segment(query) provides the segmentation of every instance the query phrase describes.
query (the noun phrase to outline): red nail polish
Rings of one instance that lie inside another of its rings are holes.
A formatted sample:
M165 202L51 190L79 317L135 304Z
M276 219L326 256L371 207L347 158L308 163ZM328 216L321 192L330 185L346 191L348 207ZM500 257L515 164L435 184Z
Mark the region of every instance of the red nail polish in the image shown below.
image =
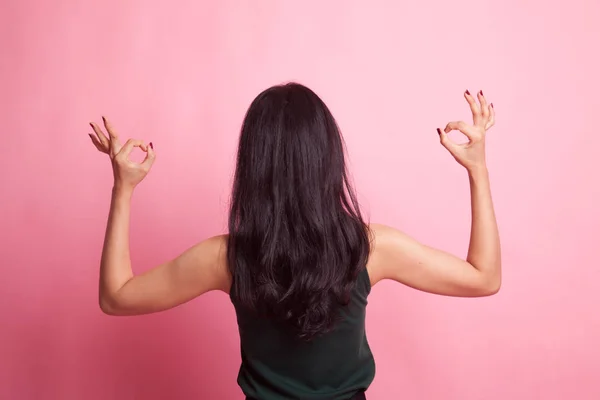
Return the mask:
M470 95L470 94L469 90L467 90L464 92L468 95Z
M479 92L482 97L483 95L483 93L481 89L480 92Z
M492 104L491 102L491 107L494 108L493 102Z
M152 141L151 143L150 141L149 146L153 149L154 149Z
M437 128L437 132L439 136L440 135L441 137L441 133L442 133L440 128Z

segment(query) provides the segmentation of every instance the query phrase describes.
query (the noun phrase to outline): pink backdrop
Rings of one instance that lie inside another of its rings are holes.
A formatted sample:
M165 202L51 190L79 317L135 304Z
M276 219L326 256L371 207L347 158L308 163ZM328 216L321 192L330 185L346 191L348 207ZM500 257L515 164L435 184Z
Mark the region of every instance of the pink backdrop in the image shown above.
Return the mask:
M329 104L344 131L360 196L373 221L394 225L428 243L464 255L468 244L469 216L467 176L439 144L435 128L469 115L461 92L481 89L496 104L498 123L489 136L489 164L503 244L504 284L499 296L483 299L453 299L424 294L388 282L375 287L368 311L368 331L379 369L369 399L520 400L600 399L599 225L599 137L600 3L595 0L549 1L534 0L382 2L336 1L73 1L0 1L1 226L0 333L0 399L242 399L235 380L240 359L234 312L225 294L212 293L167 313L135 318L114 318L102 315L97 304L98 265L111 187L109 164L89 143L87 122L107 114L124 135L153 141L158 155L154 169L135 195L132 220L132 248L135 270L139 272L172 257L199 240L224 231L237 134L246 108L260 90L282 81L297 80L315 89Z

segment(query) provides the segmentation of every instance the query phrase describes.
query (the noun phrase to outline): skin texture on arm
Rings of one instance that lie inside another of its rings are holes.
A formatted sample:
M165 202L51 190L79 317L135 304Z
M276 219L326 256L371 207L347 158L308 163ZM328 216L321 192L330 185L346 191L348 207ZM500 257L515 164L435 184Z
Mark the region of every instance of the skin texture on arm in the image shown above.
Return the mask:
M424 245L396 229L381 225L371 225L373 241L371 256L367 266L373 284L383 279L391 279L423 291L443 295L465 297L487 296L497 293L501 284L501 255L499 234L491 194L489 178L485 161L485 133L494 123L494 113L493 106L488 106L482 92L478 93L479 105L467 90L465 97L470 106L474 121L472 126L462 122L452 122L447 125L444 131L438 130L441 143L468 172L471 195L471 235L467 259L462 259L446 252ZM456 144L447 137L447 133L454 129L460 130L470 141L465 144Z
M151 313L166 310L187 302L204 293L214 290L229 291L230 283L229 273L226 267L226 236L218 236L210 238L190 248L174 259L137 276L133 275L129 253L129 214L131 194L123 191L114 190L101 263L100 276L99 300L102 311L111 315L135 315Z
M443 295L463 297L476 297L492 295L498 292L501 282L501 266L499 237L492 205L487 174L482 172L471 179L472 201L472 219L471 238L467 258L463 259L443 251L425 245L396 229L382 225L372 224L373 248L368 265L372 285L383 279L391 279L422 291Z
M115 181L112 193L111 203L101 261L99 285L99 303L103 312L113 315L136 315L162 311L184 303L208 291L215 290L229 291L231 280L226 265L226 236L217 236L206 240L192 247L174 259L135 277L131 265L129 242L131 199L136 185L147 175L155 158L154 147L137 140L128 140L122 147L114 129L104 120L108 138L96 124L91 124L96 136L90 135L92 141L98 150L109 155L112 164ZM127 158L135 146L148 153L143 163L136 163Z

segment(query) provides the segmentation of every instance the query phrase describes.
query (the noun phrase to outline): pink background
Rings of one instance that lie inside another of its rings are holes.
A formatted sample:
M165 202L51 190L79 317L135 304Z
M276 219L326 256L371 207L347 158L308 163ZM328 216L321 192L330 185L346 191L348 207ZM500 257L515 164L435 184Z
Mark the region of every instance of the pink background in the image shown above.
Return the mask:
M102 315L97 304L97 274L111 185L109 163L89 143L87 122L107 114L124 135L153 141L158 155L154 169L135 195L132 219L132 250L135 270L139 272L165 261L199 240L224 231L237 136L245 110L256 93L273 84L295 79L310 86L330 105L346 136L353 172L362 203L374 222L389 223L432 245L465 255L470 225L467 176L439 144L435 129L450 120L470 117L461 92L481 89L496 104L498 123L488 136L489 165L503 243L504 279L501 294L487 299L453 299L424 294L389 282L374 288L368 312L368 332L379 370L368 399L502 400L507 399L600 399L600 278L599 99L600 3L594 0L550 1L532 0L383 2L335 1L40 1L0 1L1 226L0 333L0 399L242 399L235 381L240 360L234 311L224 293L212 293L167 313L135 318L114 318Z

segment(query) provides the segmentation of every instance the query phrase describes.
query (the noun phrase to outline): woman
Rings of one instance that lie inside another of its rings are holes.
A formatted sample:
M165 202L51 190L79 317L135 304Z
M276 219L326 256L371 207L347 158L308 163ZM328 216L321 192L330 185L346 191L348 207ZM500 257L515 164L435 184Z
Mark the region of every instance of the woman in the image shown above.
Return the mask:
M343 140L333 117L319 96L298 83L268 88L253 101L244 120L240 137L229 222L229 235L216 236L201 242L174 259L138 276L132 273L128 236L131 198L135 187L148 173L155 159L154 145L131 139L122 146L114 128L104 119L107 136L97 124L91 124L96 135L89 134L98 150L110 156L114 174L114 186L100 269L100 308L109 315L133 315L157 312L177 306L211 290L221 290L229 294L236 311L241 341L242 363L237 381L248 399L362 399L374 376L375 365L365 334L365 309L370 288L383 279L391 279L420 290L441 295L471 297L492 295L499 290L501 279L500 243L492 202L484 150L486 130L494 124L494 110L480 91L475 99L467 90L464 95L473 113L473 124L452 121L443 130L437 129L442 144L467 171L471 188L472 222L470 245L466 260L424 245L392 227L365 223L346 174ZM446 135L452 130L459 130L470 140L465 144L455 144ZM127 157L135 146L148 154L142 163L131 162Z

